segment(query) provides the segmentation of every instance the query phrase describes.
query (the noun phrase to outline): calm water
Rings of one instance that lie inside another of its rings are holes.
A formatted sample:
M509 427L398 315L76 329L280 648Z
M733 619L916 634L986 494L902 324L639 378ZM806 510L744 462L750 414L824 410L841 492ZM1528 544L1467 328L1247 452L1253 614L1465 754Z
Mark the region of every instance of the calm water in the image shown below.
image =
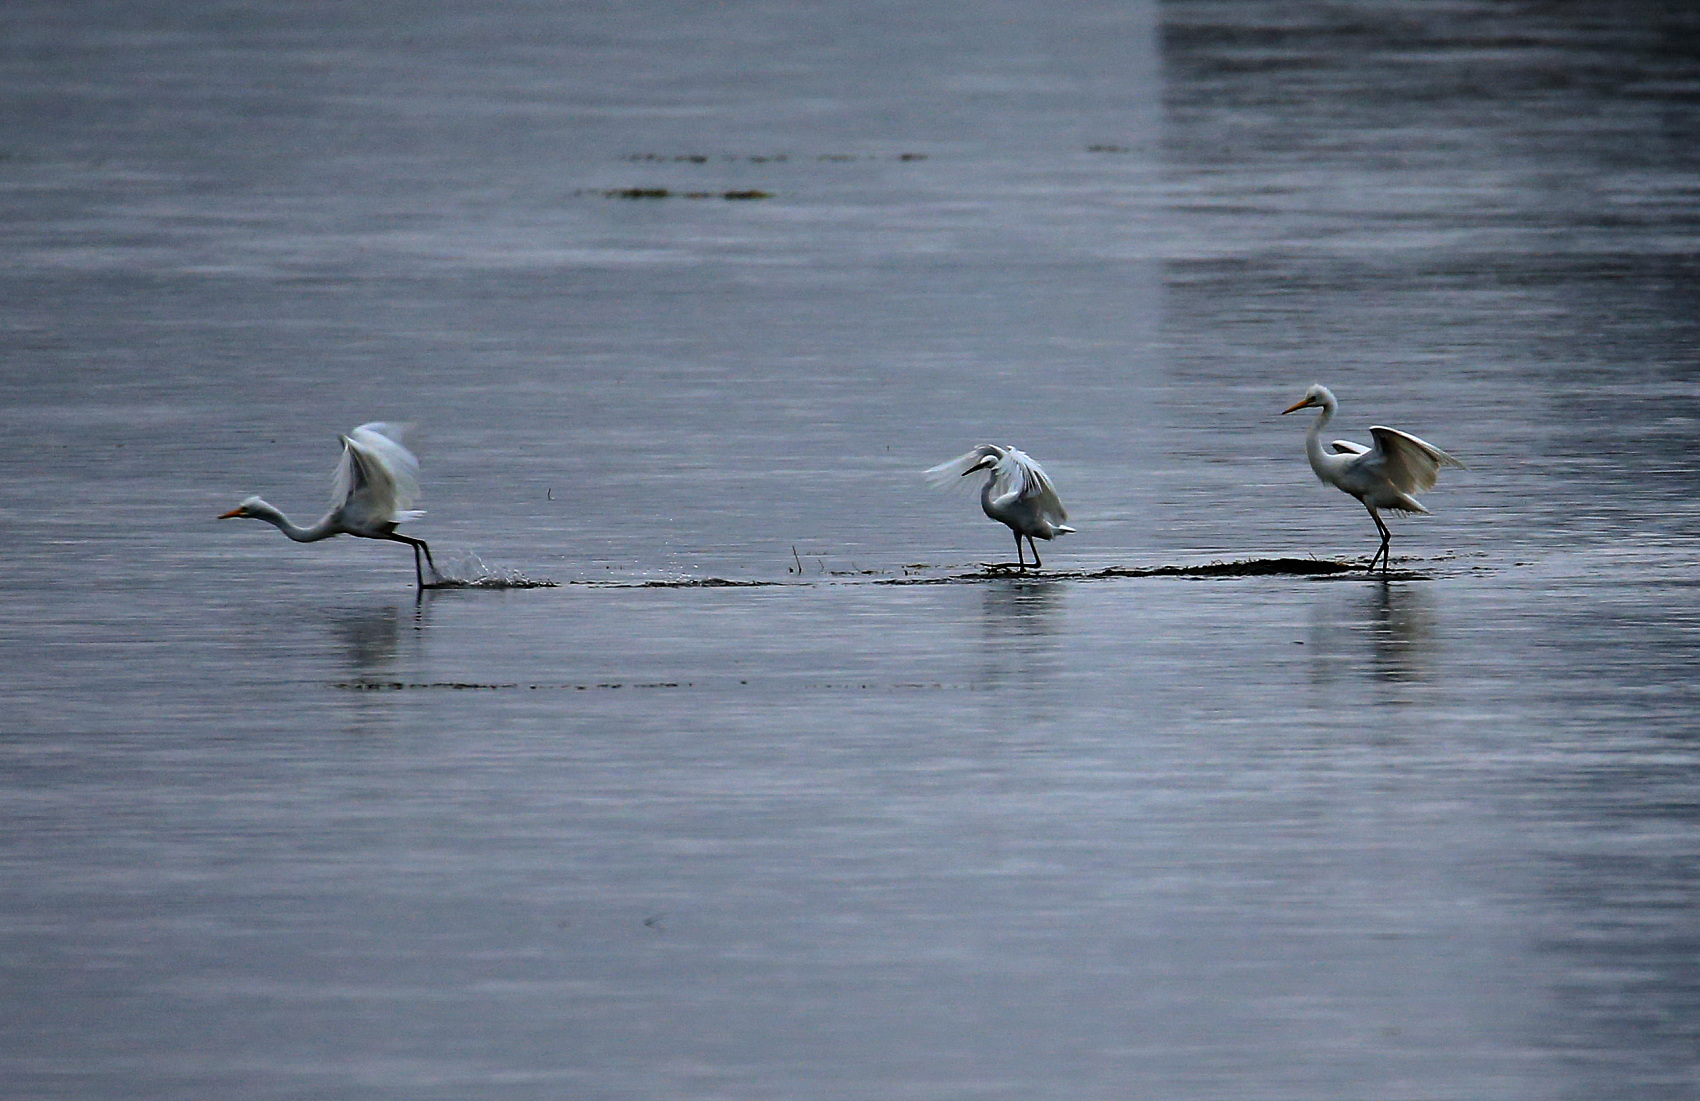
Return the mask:
M1700 22L1655 4L1087 4L695 5L52 4L19 1L0 11L0 555L0 801L0 1079L15 1098L1128 1099L1700 1098L1700 504ZM1426 498L1435 515L1395 521L1394 577L1093 578L1102 571L1289 556L1364 561L1376 543L1366 515L1305 468L1300 418L1275 416L1316 380L1340 394L1339 436L1393 423L1467 461ZM262 525L211 519L251 492L309 520L322 510L338 433L369 418L415 422L430 515L412 527L445 564L553 579L558 588L413 594L407 548L346 539L298 547ZM985 576L1011 549L968 492L937 494L917 472L987 439L1021 445L1050 469L1081 531L1047 547L1044 576Z

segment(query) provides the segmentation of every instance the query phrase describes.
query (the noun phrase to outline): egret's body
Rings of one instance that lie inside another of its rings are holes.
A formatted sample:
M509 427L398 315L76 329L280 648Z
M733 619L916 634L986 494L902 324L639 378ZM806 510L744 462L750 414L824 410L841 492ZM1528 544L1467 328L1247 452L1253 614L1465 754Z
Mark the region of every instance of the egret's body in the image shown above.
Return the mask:
M1283 415L1314 406L1321 410L1306 435L1306 452L1311 467L1320 480L1358 499L1368 510L1382 540L1368 567L1373 570L1378 560L1387 568L1391 532L1378 514L1384 508L1423 514L1429 512L1413 495L1435 486L1441 466L1463 467L1462 462L1414 435L1382 426L1370 426L1374 444L1368 447L1351 441L1334 440L1326 451L1319 436L1338 410L1338 402L1326 386L1312 385L1302 399L1283 411Z
M1021 541L1025 536L1033 554L1035 568L1042 564L1033 538L1049 539L1077 530L1066 524L1067 513L1046 473L1030 456L1016 448L987 444L978 447L962 456L929 469L925 475L936 484L944 484L980 470L987 470L989 474L981 493L981 507L988 517L1009 527L1014 535L1020 567L1026 567Z
M359 426L340 438L344 450L333 475L331 510L312 526L302 528L260 497L251 497L218 518L254 518L271 524L295 542L313 542L343 534L409 544L414 550L417 585L426 587L420 557L422 551L435 579L436 569L426 542L396 533L397 525L425 514L408 508L419 495L417 458L398 441L399 428L378 421Z

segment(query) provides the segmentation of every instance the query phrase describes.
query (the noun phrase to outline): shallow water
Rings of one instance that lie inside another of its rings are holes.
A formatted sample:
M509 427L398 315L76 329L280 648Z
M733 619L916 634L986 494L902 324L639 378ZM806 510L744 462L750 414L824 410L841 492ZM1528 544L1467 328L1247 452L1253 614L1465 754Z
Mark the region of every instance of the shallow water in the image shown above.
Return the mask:
M10 5L0 18L0 192L5 195L0 460L3 868L0 1076L19 1098L1683 1098L1700 1096L1696 510L1696 27L1661 7L1225 3L727 7L708 24L689 6L302 9L265 5ZM316 518L341 432L370 418L414 422L430 514L410 527L457 576L554 580L555 588L412 591L407 548L349 539L298 547L262 525L211 519L251 492ZM1389 577L1302 573L1296 561L1365 563L1375 540L1364 512L1305 469L1302 418L1275 415L1315 380L1341 396L1340 437L1390 422L1458 454L1420 517L1397 519ZM1078 527L1025 576L970 492L937 494L918 473L984 439L1016 443L1046 463Z

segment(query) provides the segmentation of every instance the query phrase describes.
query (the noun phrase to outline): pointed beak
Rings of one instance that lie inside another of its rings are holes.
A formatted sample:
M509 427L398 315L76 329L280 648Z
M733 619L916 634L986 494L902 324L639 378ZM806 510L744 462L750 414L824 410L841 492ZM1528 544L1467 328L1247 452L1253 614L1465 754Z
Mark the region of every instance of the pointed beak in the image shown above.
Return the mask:
M219 515L217 519L238 518L244 516L244 510L240 506L225 513Z
M1312 399L1307 397L1283 410L1281 415L1285 415L1304 408L1311 407L1314 403Z

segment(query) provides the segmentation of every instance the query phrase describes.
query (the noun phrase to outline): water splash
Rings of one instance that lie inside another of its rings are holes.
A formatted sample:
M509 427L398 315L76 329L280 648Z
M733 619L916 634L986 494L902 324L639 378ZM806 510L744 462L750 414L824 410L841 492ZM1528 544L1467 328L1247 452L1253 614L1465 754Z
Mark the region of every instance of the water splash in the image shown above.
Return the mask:
M469 552L450 560L436 572L436 579L425 587L432 589L521 589L557 587L557 582L546 578L533 578L514 568L489 565L474 553Z

